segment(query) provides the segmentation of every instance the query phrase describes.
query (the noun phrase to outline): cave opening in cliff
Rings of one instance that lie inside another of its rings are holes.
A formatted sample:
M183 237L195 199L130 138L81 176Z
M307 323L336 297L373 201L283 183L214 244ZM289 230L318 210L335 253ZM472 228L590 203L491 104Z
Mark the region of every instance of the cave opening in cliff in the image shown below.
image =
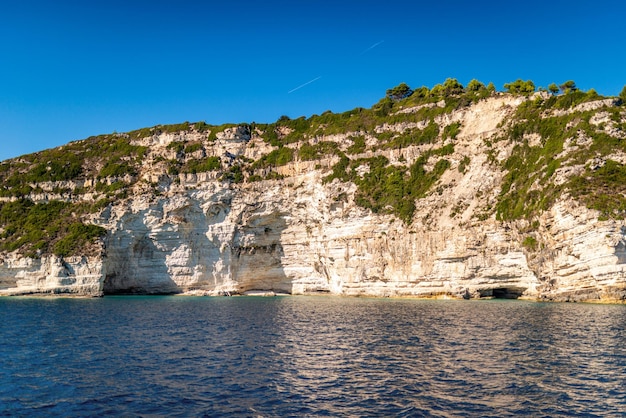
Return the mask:
M517 299L521 296L525 289L515 288L497 288L492 290L491 295L494 299Z

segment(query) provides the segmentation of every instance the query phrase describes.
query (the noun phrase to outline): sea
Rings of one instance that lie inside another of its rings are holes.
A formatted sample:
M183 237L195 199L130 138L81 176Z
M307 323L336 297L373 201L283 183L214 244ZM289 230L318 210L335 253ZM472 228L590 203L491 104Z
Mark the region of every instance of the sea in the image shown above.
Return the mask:
M245 297L114 296L90 299L62 298L0 298L0 416L47 417L118 416L133 417L396 417L623 416L626 412L626 305L543 303L509 300L465 301L357 298L318 296Z

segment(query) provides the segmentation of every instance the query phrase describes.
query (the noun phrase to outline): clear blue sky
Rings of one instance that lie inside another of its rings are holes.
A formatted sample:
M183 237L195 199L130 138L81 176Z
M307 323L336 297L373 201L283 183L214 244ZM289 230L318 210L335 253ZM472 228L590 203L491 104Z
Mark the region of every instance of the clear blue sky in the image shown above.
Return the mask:
M486 82L493 81L498 89L517 78L532 79L538 87L573 79L581 89L595 88L602 95L617 95L626 83L626 4L622 1L479 1L408 1L378 0L266 1L59 0L0 0L0 160L52 147L97 134L126 131L159 124L200 121L215 124L230 122L272 122L283 114L292 117L309 116L329 109L338 113L359 106L367 108L384 96L385 90L403 81L414 87L435 85L452 76L464 84L473 78Z

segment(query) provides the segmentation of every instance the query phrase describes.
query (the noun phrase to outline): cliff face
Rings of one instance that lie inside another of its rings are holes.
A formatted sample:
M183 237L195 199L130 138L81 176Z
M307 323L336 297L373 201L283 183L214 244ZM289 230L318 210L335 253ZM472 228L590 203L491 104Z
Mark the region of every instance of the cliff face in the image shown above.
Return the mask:
M102 296L102 283L105 276L104 263L102 257L69 257L65 259L54 256L45 256L38 259L23 257L12 257L4 260L0 267L0 295L60 294L71 294L79 296Z
M348 295L476 298L485 297L516 297L561 301L623 301L626 297L626 222L618 219L599 220L599 214L566 192L559 194L547 209L532 216L504 219L494 210L504 196L508 170L502 166L516 151L516 141L498 138L527 98L500 94L434 117L441 130L437 140L398 147L369 147L381 138L364 132L366 147L349 159L355 162L355 180L327 177L340 160L339 151L308 161L297 158L285 164L258 169L255 173L275 172L274 180L231 182L214 172L167 174L157 163L171 156L172 143L202 142L198 157L219 156L226 168L233 158L258 159L275 149L254 132L234 126L219 133L211 143L205 133L160 133L133 140L132 144L147 147L149 160L138 175L142 180L128 187L131 192L88 217L90 222L107 230L97 252L89 255L28 257L6 252L0 266L0 294L69 293L87 295L138 293L238 294L258 290L298 294L321 293ZM363 192L358 184L376 169L368 158L384 156L392 167L409 167L426 154L423 167L426 174L436 171L438 150L450 143L454 149L446 153L447 168L424 194L410 197L416 203L409 222L400 219L388 206L376 211L362 204ZM306 137L296 145L335 142L345 152L355 132ZM565 183L571 175L588 167L585 160L573 168L561 164L546 184ZM424 129L429 124L400 122L377 126L379 134ZM441 133L447 126L459 126L458 134L447 137ZM596 114L613 103L588 104ZM30 198L46 201L58 197L45 192ZM598 165L619 156L596 156ZM404 114L418 113L419 106L403 108ZM523 140L532 145L532 141L541 141L529 135ZM92 197L72 197L75 201Z

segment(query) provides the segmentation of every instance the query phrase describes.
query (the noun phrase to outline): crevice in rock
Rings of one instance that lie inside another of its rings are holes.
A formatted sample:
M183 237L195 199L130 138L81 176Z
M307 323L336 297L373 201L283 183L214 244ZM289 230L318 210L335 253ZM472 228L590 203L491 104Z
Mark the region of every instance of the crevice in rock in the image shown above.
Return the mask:
M502 288L486 289L480 291L480 298L506 299L518 299L523 294L526 289L525 288L509 287L500 287Z

